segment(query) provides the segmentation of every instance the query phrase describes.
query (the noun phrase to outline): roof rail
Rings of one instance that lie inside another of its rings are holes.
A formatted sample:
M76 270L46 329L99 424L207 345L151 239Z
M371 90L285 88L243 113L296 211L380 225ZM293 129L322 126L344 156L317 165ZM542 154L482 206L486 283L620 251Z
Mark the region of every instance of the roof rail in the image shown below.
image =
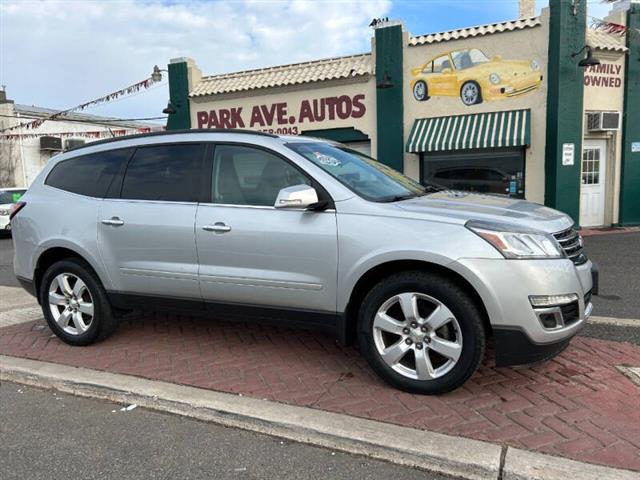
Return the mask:
M278 135L259 131L244 129L227 129L214 128L210 129L191 129L169 130L122 136L91 142L72 148L66 151L73 151L98 145L101 145L126 140L160 136L193 133L227 133L248 134L278 138Z

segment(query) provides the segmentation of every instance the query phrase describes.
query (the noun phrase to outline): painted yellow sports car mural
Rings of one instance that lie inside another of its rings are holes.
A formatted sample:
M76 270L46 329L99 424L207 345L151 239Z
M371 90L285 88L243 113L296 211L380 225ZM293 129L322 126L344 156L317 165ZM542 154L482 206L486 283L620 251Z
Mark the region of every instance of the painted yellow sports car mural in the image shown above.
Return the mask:
M412 69L412 78L410 84L415 100L426 101L432 96L459 96L465 105L473 105L492 100L496 100L525 94L538 89L542 81L539 64L534 60L513 60L503 61L499 55L489 59L480 49L455 50L436 57L420 67Z

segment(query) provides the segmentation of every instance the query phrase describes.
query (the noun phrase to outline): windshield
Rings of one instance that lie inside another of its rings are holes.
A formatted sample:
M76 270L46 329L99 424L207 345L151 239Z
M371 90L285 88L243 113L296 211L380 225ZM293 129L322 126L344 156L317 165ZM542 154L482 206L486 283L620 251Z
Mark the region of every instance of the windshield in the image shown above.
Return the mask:
M27 191L25 190L13 190L11 191L0 191L0 204L12 204L17 203L20 199L23 194Z
M308 159L331 175L358 195L368 200L379 202L388 202L401 200L423 195L430 191L440 190L432 186L426 188L408 177L356 151L346 147L316 142L302 143L287 143L288 147Z
M466 69L471 68L480 64L489 62L490 61L483 52L477 49L471 49L469 50L465 50L452 52L452 56L455 67L458 70Z

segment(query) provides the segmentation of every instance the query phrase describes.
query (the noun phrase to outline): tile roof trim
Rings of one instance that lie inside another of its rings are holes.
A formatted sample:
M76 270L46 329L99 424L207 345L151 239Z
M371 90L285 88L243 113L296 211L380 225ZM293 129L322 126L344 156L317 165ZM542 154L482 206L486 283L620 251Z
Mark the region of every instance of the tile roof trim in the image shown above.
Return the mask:
M239 71L216 75L203 76L200 82L189 94L190 98L211 95L223 94L267 88L281 87L295 85L331 80L348 79L357 77L373 75L374 71L372 63L366 71L353 70L347 75L338 75L332 76L320 75L316 78L299 80L298 79L286 80L281 83L270 85L261 85L247 88L239 87L233 88L223 91L210 93L197 90L205 90L202 85L208 81L225 80L263 74L275 74L301 68L311 68L333 63L338 63L342 61L371 59L372 53L363 53L352 55L335 57L331 57L315 60L255 69Z
M592 48L604 51L627 52L628 48L625 44L624 37L619 36L603 32L590 28L587 31L587 42Z
M537 27L542 24L540 15L535 17L523 18L518 20L499 22L469 27L453 30L427 34L411 37L409 41L409 46L418 46L428 44L486 35Z

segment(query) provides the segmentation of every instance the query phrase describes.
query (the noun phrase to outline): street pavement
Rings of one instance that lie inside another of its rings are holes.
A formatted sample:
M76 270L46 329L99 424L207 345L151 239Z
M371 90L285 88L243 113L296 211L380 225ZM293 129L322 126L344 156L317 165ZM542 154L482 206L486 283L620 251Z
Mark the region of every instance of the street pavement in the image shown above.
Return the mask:
M0 385L0 470L2 479L66 479L70 478L97 479L170 479L177 478L200 479L353 479L444 480L452 478L370 459L288 441L252 432L220 426L138 408L123 412L122 405L47 391L3 381Z
M0 286L20 286L17 281L13 272L13 251L14 253L12 238L3 233L0 233Z
M593 299L595 315L611 317L636 319L640 318L640 232L596 235L584 238L587 255L600 267L600 294Z

